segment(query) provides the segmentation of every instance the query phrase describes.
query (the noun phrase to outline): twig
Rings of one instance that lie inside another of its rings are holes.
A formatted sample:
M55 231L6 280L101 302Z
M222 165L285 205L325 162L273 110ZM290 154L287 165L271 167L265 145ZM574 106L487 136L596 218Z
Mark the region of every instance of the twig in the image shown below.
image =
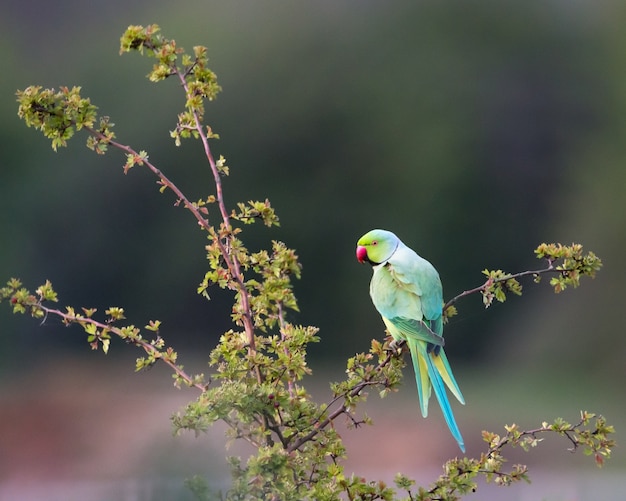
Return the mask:
M288 452L292 452L300 448L302 445L311 440L330 424L343 414L348 412L349 406L345 404L346 397L356 397L368 386L379 385L382 381L374 380L372 375L371 379L364 380L358 383L350 390L334 397L329 403L326 408L327 409L340 400L344 398L344 403L320 422L318 417L313 424L313 429L292 443L287 449ZM384 360L377 365L374 371L377 375L386 366L390 363L393 354L389 353Z
M254 325L247 291L239 263L236 257L230 253L218 235L213 236L218 246L223 259L235 281L239 290L244 314L242 318L248 342L248 348L251 355L256 352L256 344L254 334ZM170 189L183 204L194 216L201 227L211 234L213 234L213 229L208 221L202 214L198 207L190 201L178 187L157 167L146 158L142 158L141 162L153 172L166 187ZM225 227L230 229L230 222L223 197L220 176L209 146L207 137L203 130L196 112L193 113L196 120L196 129L200 135L216 186L216 198ZM92 135L112 146L134 157L140 157L139 153L131 147L106 137L103 133L91 127L83 127ZM263 383L263 376L256 366L256 376L259 383Z
M289 350L286 345L286 329L282 304L282 302L277 302L278 314L279 328L281 336L281 340L283 343L283 351L285 355L289 356ZM295 394L296 394L294 382L295 378L293 371L289 370L289 377L287 382L288 390L289 394L292 399L295 398Z
M121 329L110 324L101 322L87 316L69 314L57 309L49 308L38 302L37 307L45 312L46 316L50 314L55 315L61 318L67 323L90 324L101 330L111 332L133 344L142 348L146 353L155 355L155 359L160 360L172 369L175 374L187 383L191 387L195 387L204 393L210 383L202 384L196 381L177 364L163 355L161 351L156 348L149 342L142 339L133 338L129 339L123 334Z
M484 291L493 284L505 282L512 279L517 279L525 276L534 275L539 275L550 272L566 273L573 270L569 269L558 270L554 267L553 260L548 259L549 267L537 270L530 270L514 274L510 274L496 279L490 278L480 286L462 292L445 303L442 310L444 311L462 298L475 293Z

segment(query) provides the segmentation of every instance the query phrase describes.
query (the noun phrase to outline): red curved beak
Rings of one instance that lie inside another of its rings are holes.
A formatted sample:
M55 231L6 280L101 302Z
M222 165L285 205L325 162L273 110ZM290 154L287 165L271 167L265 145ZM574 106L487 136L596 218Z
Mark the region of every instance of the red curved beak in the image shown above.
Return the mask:
M366 247L362 246L357 246L356 253L356 257L358 261L362 264L368 262L367 250Z

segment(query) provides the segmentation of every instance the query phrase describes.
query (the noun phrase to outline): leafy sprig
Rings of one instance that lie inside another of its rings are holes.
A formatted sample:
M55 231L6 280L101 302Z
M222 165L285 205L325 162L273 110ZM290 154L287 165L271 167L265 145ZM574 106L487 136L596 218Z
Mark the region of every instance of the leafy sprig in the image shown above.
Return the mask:
M65 326L78 325L87 333L87 340L93 350L101 349L105 354L110 350L111 334L144 350L146 355L137 359L136 364L137 371L150 366L160 360L172 369L176 386L186 385L204 391L208 385L203 374L191 375L184 371L184 366L177 362L178 355L173 348L165 346L165 341L159 336L160 321L152 320L143 328L156 336L152 339L146 339L139 328L133 325L120 326L115 324L125 319L123 307L111 307L107 309L103 320L96 320L94 316L98 310L91 308L81 308L82 313L78 313L73 307L66 307L65 311L49 307L45 303L58 301L57 295L49 281L37 288L34 294L22 286L21 280L12 278L5 287L0 288L0 302L7 299L13 307L13 312L23 314L27 313L43 322L50 316L59 317Z
M462 292L446 302L443 308L445 321L455 315L457 311L454 305L459 299L479 292L487 309L494 301L505 302L508 293L520 296L522 295L522 285L518 280L528 276L533 277L535 283L539 283L544 274L553 275L549 282L555 293L559 293L570 287L577 288L580 284L580 280L584 275L593 279L602 266L602 260L592 252L583 253L583 246L576 243L569 245L541 243L534 251L536 258L546 260L546 266L543 268L510 274L500 270L490 270L486 269L482 272L488 279L480 286Z

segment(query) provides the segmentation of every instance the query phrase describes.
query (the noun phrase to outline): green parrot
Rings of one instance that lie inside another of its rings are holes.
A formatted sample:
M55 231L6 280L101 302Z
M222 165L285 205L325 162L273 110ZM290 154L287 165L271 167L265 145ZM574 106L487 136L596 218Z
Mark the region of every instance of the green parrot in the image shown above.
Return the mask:
M465 452L464 441L455 421L443 382L463 405L464 399L453 375L444 350L442 309L443 305L442 284L438 273L431 263L421 257L406 245L392 232L376 228L362 236L357 242L356 255L359 262L371 264L373 269L370 291L372 300L394 342L406 341L410 351L416 379L422 416L427 418L429 397L433 388L447 424L461 451Z

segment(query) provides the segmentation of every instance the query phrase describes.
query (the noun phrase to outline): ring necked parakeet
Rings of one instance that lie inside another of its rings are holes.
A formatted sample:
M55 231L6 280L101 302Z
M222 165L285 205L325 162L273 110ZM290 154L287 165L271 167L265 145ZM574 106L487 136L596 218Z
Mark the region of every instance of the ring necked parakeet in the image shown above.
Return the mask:
M371 298L384 323L395 342L406 341L410 351L416 379L422 416L427 417L429 399L433 388L447 424L461 450L465 452L463 439L454 418L446 393L444 382L459 401L464 404L464 399L456 382L444 351L442 308L443 304L442 284L438 273L431 263L421 257L406 245L392 232L375 228L357 241L356 256L359 262L372 264L373 271L370 290Z

